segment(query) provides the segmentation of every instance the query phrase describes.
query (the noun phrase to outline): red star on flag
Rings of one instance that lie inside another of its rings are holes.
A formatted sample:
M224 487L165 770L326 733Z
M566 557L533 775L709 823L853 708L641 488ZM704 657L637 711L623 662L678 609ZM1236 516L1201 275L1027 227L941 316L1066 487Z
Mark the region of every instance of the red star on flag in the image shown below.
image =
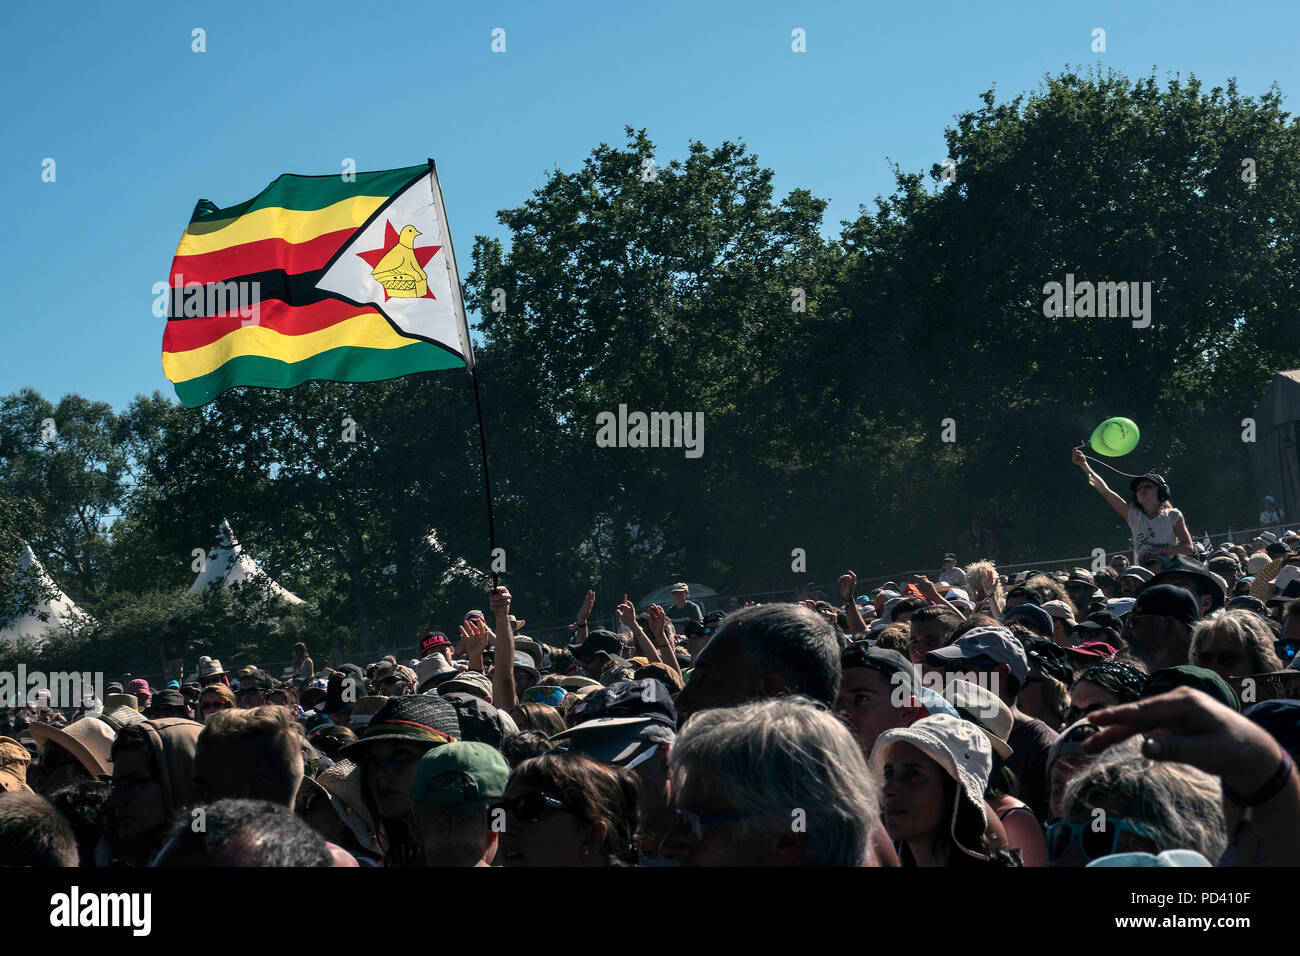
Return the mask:
M380 249L355 253L361 258L373 269L377 266L382 257L398 243L399 236L390 221L386 219L384 244ZM416 246L414 250L419 266L424 269L436 253L440 250L441 246L430 246L420 247ZM431 285L424 298L435 299ZM384 301L388 301L390 297L385 288L384 295Z

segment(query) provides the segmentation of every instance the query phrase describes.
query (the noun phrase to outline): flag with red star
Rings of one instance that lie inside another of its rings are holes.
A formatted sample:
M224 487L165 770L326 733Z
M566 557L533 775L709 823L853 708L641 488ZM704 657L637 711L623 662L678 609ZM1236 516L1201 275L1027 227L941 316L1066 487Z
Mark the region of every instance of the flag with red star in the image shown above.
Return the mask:
M426 165L378 172L320 176L283 175L252 200L223 209L205 200L199 203L174 257L170 281L170 306L163 346L163 368L186 407L205 404L230 387L244 385L289 388L310 380L363 382L452 367L473 367L473 357L461 289L436 170L431 161Z

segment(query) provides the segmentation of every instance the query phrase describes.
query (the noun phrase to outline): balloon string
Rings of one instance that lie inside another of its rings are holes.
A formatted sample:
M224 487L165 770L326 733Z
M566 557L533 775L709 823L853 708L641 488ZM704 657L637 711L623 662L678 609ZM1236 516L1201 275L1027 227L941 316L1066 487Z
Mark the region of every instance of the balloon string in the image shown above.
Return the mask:
M1143 477L1143 475L1137 475L1125 473L1103 461L1086 454L1081 455L1087 460L1107 468L1115 473L1125 477L1134 478ZM1079 447L1081 449L1087 447L1087 442L1082 442Z

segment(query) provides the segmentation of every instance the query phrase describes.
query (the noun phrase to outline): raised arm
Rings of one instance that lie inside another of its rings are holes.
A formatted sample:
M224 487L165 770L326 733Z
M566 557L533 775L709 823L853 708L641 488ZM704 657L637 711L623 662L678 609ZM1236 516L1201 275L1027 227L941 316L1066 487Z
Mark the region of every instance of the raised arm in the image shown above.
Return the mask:
M1072 455L1073 463L1080 467L1087 475L1090 483L1102 496L1106 501L1127 523L1128 519L1129 506L1127 501L1108 487L1103 479L1093 471L1083 454L1082 449L1075 448Z
M648 610L650 621L651 637L658 654L660 661L680 674L681 667L676 655L675 650L666 635L666 613L662 607L653 603Z
M617 607L617 612L621 622L627 627L632 634L636 646L639 653L647 658L650 663L660 662L660 657L654 643L637 622L635 607L625 593L623 600Z
M1290 757L1267 731L1201 692L1184 687L1165 694L1093 712L1088 719L1103 729L1082 744L1085 751L1093 753L1136 734L1144 734L1143 754L1151 760L1184 762L1221 778L1230 851L1239 866L1294 866L1300 864L1300 829L1294 823L1300 816L1300 782Z
M963 619L967 616L960 608L948 602L939 592L935 585L925 575L917 574L915 580L916 587L926 599L939 606L945 607L958 617Z
M849 632L853 634L866 634L867 626L857 606L855 596L857 581L856 574L850 570L839 577L840 592L846 603L846 615L849 626Z
M498 586L491 591L490 605L496 617L497 627L494 654L493 683L493 703L499 709L508 711L518 703L513 671L514 653L514 634L509 618L511 595L505 586Z
M595 604L596 596L594 590L589 589L576 617L572 643L581 643L585 641L588 634L587 620Z

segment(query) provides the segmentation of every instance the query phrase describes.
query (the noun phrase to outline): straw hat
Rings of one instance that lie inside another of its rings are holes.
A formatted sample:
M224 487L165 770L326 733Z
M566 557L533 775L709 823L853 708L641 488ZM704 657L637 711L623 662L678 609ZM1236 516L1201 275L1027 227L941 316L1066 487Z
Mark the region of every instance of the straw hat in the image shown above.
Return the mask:
M128 707L138 712L140 709L138 701L134 694L120 693L110 693L105 695L104 706L104 710L107 711L113 710L119 707Z
M41 722L31 722L29 730L33 739L43 749L52 742L76 758L93 779L112 773L113 765L111 748L117 732L108 722L97 717L83 717L60 729Z
M1273 596L1274 590L1273 582L1285 563L1285 555L1272 560L1253 575L1250 591L1251 596L1266 601Z
M349 759L341 759L317 776L314 782L330 795L332 805L343 821L353 833L362 847L376 854L383 853L378 843L374 825L366 806L362 790L361 767Z

